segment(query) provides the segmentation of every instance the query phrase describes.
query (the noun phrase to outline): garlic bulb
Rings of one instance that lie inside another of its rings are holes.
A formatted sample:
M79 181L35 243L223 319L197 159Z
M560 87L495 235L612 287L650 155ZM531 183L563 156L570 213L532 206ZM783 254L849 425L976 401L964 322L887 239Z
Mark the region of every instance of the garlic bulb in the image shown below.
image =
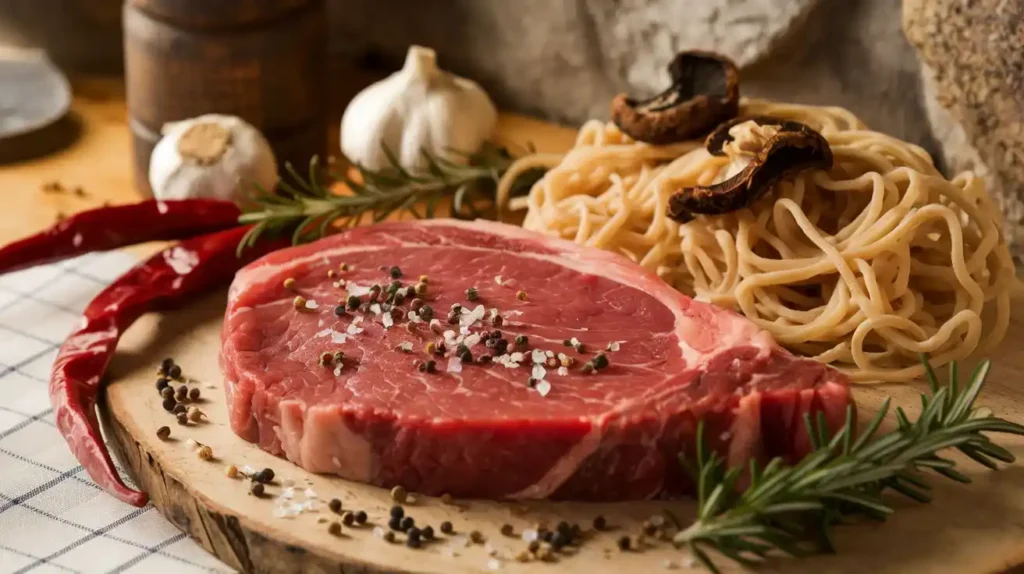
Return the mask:
M418 46L411 46L401 70L361 91L348 105L341 122L341 152L353 162L369 169L377 170L390 166L381 144L394 154L403 168L413 172L425 170L424 151L451 161L461 161L459 154L451 152L475 153L491 135L497 122L497 111L487 94L473 81L456 76L437 68L435 50Z
M256 185L267 191L273 190L278 180L276 161L268 142L256 128L235 116L209 114L186 120L165 124L162 130L163 136L153 150L150 160L148 178L155 198L165 200L196 198L205 198L229 200L244 204L256 191Z

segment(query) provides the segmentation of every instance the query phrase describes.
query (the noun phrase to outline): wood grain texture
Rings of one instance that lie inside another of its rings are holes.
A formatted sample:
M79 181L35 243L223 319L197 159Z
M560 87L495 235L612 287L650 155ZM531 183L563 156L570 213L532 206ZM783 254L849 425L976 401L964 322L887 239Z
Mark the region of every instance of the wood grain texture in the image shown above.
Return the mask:
M366 510L375 524L387 523L388 491L339 479L313 475L238 438L230 431L217 359L225 295L222 291L178 312L147 316L126 334L113 365L106 403L113 437L137 481L169 519L234 568L258 572L484 572L488 558L480 545L458 550L460 557L443 556L444 541L416 551L373 538L370 527L347 529L341 538L331 536L319 518L338 519L325 510L288 519L274 517L272 497L281 491L280 484L268 488L269 498L257 499L247 493L247 481L226 478L227 465L274 468L279 479L295 480L299 493L308 483L324 501L337 496L347 509ZM805 560L778 560L768 570L782 572L928 572L993 573L1024 561L1024 463L991 473L966 461L963 468L976 482L968 487L935 480L934 503L922 506L896 500L897 514L886 524L863 524L842 528L836 537L839 555ZM576 521L588 525L596 514L604 514L617 529L586 542L576 555L560 558L560 572L650 572L662 570L665 560L685 561L685 556L662 541L646 551L623 554L613 548L616 536L639 532L641 520L667 506L685 519L694 516L691 502L598 504L533 502L524 516L512 513L518 504L472 501L464 512L426 497L408 509L420 525L451 520L459 531L479 530L508 557L526 544L500 535L501 525L511 523L518 532L539 519ZM996 366L980 402L1012 420L1024 423L1024 355L1014 352L1024 338L1024 323L1018 318L1012 326L1012 338L995 357ZM155 369L164 356L174 357L204 394L200 406L210 421L182 427L162 409L155 385ZM870 416L887 394L915 416L917 387L889 385L855 390L862 416ZM217 460L203 462L185 446L188 437L211 446ZM521 564L505 559L502 572L542 572L552 567L546 563ZM1018 458L1024 458L1024 438L1000 439ZM172 441L160 441L154 433L163 424L171 427Z

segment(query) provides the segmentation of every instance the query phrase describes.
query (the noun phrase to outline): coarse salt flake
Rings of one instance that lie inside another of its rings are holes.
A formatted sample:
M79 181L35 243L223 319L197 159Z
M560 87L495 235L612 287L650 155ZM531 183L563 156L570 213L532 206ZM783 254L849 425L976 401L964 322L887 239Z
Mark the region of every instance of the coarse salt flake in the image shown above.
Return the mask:
M546 356L542 350L538 349L534 349L531 353L531 361L536 364L541 364L545 362Z
M557 369L557 374L560 376L567 376L569 372L567 367L562 366Z
M395 324L392 316L390 312L385 312L382 316L382 323L385 329L391 328Z
M570 339L570 344L575 347L576 346L580 345L580 341L575 337L574 337Z
M344 344L347 340L347 335L339 332L334 331L331 335L331 342L335 344Z
M614 341L608 344L607 350L614 352L619 351L621 347L620 346L621 341Z
M286 487L281 491L280 497L284 499L292 499L294 496L294 487Z
M545 380L540 380L536 385L535 389L542 397L546 397L550 393L551 389L551 384Z
M539 534L536 529L524 529L521 535L521 539L526 542L532 542L538 540Z
M375 315L380 315L381 313L381 307L379 304L375 303L370 306L370 311Z
M534 364L532 370L532 377L536 379L541 380L545 378L546 374L546 370L544 366L540 364Z
M462 362L460 358L455 356L451 356L447 365L447 372L457 373L462 372Z
M415 323L422 322L422 320L417 312L413 311L407 315L407 316L410 323Z
M346 287L349 295L360 296L368 294L370 290L369 286L363 286L349 282Z
M497 558L492 558L488 561L487 565L490 570L499 570L501 567L501 563Z
M380 526L375 526L372 532L374 537L379 539L383 539L385 533L384 529Z
M319 305L315 300L310 299L306 301L305 306L306 309L313 310L318 309Z
M362 328L357 327L357 324L354 322L347 327L346 332L350 335L355 335L359 334L363 332Z
M413 349L413 345L412 343L408 341L404 341L399 345L399 349L405 352L411 352Z
M339 364L334 368L333 374L336 376L340 376L342 371L342 366L343 365Z
M498 275L499 276L495 276L494 279L495 283L499 285L499 286L503 284L502 276Z
M332 328L329 328L321 330L314 335L317 338L325 337L335 332Z
M553 351L549 350L548 349L545 353L546 357L551 358L555 356Z
M479 334L472 334L465 337L464 344L468 347L472 347L480 343L481 338Z

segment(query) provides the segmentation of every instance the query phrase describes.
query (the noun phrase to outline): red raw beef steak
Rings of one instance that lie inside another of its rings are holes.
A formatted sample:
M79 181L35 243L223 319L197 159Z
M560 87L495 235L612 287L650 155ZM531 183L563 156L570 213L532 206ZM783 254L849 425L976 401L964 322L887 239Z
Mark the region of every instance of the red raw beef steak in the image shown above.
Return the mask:
M802 415L821 409L833 427L841 423L850 400L846 377L814 361L793 356L742 316L682 295L648 271L618 255L496 223L438 220L377 224L270 254L240 271L231 287L223 330L222 363L233 430L243 438L306 469L387 487L398 485L423 494L481 498L642 499L686 489L677 455L693 446L697 421L704 419L711 444L736 465L752 457L797 456L809 448Z

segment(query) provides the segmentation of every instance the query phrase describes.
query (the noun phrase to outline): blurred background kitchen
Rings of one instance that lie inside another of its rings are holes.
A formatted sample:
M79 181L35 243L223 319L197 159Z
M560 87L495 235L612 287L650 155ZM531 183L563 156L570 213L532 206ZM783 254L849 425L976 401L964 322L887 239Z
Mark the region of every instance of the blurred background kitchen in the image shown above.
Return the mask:
M713 49L731 56L741 65L745 95L848 107L871 126L926 147L951 171L973 169L987 176L1016 236L1024 219L1024 135L1020 94L1024 79L1020 46L1024 45L1024 3L995 0L704 0L696 3L671 0L295 0L0 0L0 46L41 48L70 79L77 97L90 97L84 78L125 78L103 86L126 86L136 172L142 174L162 123L213 112L239 115L263 130L279 158L302 164L311 154L337 153L337 120L353 93L400 66L410 43L434 47L444 68L481 82L501 108L570 124L607 116L607 102L615 93L654 94L666 84L665 67L674 53L685 48ZM27 91L8 63L0 74L0 131L7 126L18 99L51 99L59 108L58 83ZM29 156L33 147L22 142L13 159ZM74 138L74 126L66 125L58 140Z

